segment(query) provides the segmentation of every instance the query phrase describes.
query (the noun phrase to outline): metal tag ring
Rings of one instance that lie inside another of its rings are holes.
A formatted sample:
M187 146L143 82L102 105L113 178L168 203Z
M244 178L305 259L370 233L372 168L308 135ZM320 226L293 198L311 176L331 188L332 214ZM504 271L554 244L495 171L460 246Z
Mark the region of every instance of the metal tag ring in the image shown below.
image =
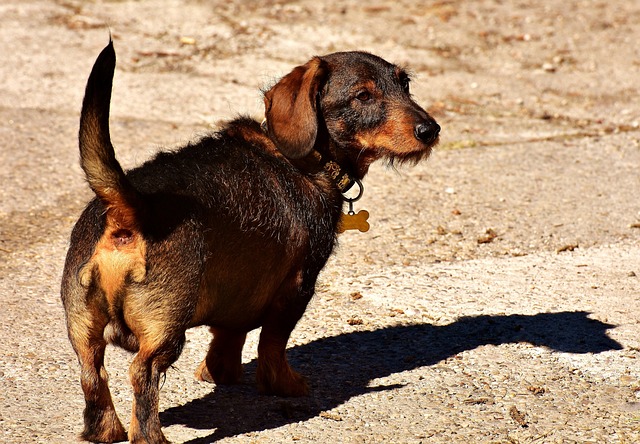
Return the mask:
M364 187L360 180L358 179L354 179L355 184L357 184L359 188L359 191L356 197L352 198L350 198L343 194L343 198L346 202L350 202L351 203L359 200L362 196L364 191Z

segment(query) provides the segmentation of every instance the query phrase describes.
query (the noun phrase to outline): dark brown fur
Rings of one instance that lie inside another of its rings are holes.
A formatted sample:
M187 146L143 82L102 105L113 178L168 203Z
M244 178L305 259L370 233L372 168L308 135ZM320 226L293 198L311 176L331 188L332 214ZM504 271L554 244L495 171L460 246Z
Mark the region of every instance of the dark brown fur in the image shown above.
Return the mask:
M372 162L383 157L391 161L417 161L426 157L437 140L439 127L409 96L407 74L401 69L367 53L353 52L317 57L292 71L265 93L266 125L244 117L230 122L217 133L173 152L165 152L125 174L116 159L109 135L109 106L116 55L110 42L97 59L87 84L80 125L81 164L96 198L90 202L73 229L61 286L69 337L79 359L85 402L83 438L90 441L166 443L158 416L159 378L180 355L187 329L199 325L210 325L213 337L208 354L195 373L199 379L217 383L237 383L242 376L241 351L248 331L261 327L258 355L257 381L260 392L288 396L307 395L307 383L286 363L285 348L290 334L313 295L317 276L332 252L343 202L340 190L323 165L330 159L351 179L362 179ZM103 353L108 342L137 353L129 370L134 396L131 424L127 434L114 409L107 382Z

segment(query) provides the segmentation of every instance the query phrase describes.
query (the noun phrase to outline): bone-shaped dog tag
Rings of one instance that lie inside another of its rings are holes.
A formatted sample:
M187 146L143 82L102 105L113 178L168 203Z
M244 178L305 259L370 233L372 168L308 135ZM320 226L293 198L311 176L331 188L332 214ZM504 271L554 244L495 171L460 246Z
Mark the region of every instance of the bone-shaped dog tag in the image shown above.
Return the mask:
M367 220L369 216L368 211L364 210L360 210L357 214L352 211L348 213L343 213L338 225L337 229L338 233L342 233L347 230L358 230L361 232L365 232L369 230L370 226Z

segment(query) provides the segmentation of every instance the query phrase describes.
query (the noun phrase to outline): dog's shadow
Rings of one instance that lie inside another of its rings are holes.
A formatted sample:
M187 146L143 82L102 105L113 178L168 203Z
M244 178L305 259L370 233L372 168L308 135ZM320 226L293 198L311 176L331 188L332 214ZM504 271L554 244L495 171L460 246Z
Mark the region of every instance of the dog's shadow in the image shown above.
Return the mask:
M320 339L305 345L294 347L288 350L289 361L293 367L309 377L311 396L304 398L282 398L258 395L254 383L256 360L245 365L245 384L234 386L216 386L211 394L183 405L170 408L159 414L163 426L179 424L196 429L216 429L213 434L187 442L193 444L211 442L226 437L273 428L314 417L345 402L355 396L369 392L393 389L397 385L369 387L370 381L397 373L435 364L458 353L481 346L525 342L562 352L577 353L593 353L622 349L622 345L607 336L606 331L614 326L588 318L589 312L570 312L544 313L534 315L475 316L462 318L446 326L434 326L427 324L394 326L372 331L362 331Z

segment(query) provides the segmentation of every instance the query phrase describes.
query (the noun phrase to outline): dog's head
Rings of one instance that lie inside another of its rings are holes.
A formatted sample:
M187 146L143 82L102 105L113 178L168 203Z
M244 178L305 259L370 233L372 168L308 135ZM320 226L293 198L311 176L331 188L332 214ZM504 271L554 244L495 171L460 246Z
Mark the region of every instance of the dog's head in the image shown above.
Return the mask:
M297 67L264 94L265 110L268 134L285 156L291 159L299 159L305 157L315 148L320 151L328 145L339 160L349 163L349 167L357 177L362 177L367 171L370 164L377 159L386 158L392 162L417 161L428 156L433 146L437 143L440 127L412 98L409 90L410 78L405 70L378 57L364 52L341 52L314 58L304 65Z

